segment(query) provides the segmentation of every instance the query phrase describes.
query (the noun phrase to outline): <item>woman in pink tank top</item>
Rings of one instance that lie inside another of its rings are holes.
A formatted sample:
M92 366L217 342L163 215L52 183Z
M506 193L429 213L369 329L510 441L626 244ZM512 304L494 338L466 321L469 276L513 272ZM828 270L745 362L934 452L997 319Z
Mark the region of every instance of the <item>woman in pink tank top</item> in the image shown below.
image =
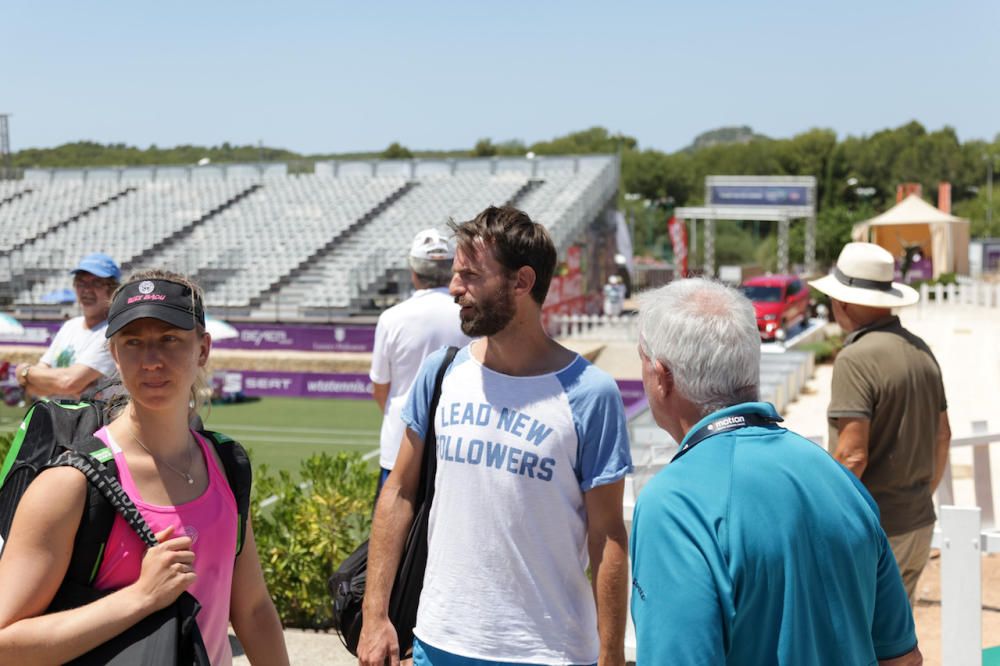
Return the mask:
M188 426L201 397L211 338L205 331L201 289L180 275L152 270L131 277L112 297L106 337L130 400L117 417L95 434L113 451L122 486L158 538L159 545L148 549L121 517L116 515L97 574L95 588L114 591L89 605L45 615L68 567L87 492L86 479L69 466L46 470L35 479L19 503L0 566L0 663L63 663L94 649L151 613L172 603L185 590L203 606L196 620L213 666L232 664L227 628L231 623L252 664L288 664L280 621L265 585L249 520L243 550L235 555L239 517L234 497L214 448Z

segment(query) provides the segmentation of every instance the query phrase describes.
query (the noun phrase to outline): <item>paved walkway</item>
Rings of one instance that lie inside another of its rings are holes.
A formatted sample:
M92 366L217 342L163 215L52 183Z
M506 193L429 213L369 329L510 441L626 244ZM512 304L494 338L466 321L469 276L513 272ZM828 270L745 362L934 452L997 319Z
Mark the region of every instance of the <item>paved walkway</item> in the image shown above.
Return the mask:
M357 659L344 648L338 636L334 633L327 633L289 629L284 632L291 663L295 666L353 666L357 665ZM247 666L251 663L244 654L234 636L231 632L230 639L234 649L234 666Z

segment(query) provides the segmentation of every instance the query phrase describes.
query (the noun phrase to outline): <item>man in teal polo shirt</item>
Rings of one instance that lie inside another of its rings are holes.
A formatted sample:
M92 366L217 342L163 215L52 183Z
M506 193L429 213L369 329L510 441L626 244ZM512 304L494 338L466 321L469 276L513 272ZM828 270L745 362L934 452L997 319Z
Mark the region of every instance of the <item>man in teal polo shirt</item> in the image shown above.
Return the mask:
M638 664L788 664L921 664L911 610L874 501L857 479L817 445L776 425L781 419L771 404L758 402L760 347L754 312L748 299L722 285L690 278L644 294L640 301L640 353L644 386L656 423L682 444L672 463L647 484L636 503L631 544L633 568L632 613L637 632Z

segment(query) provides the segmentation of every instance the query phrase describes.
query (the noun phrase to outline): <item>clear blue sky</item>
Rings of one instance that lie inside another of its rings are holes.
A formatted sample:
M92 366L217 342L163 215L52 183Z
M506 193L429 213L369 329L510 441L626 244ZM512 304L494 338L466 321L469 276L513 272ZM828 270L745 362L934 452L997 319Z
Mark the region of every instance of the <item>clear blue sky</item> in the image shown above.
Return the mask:
M835 2L766 0L641 2L481 1L200 1L152 2L111 0L98 2L10 0L0 12L0 112L11 112L11 148L45 147L82 139L140 145L258 143L310 153L381 149L396 140L411 148L464 148L484 137L532 142L597 124L638 137L641 146L673 151L687 145L700 131L744 123L769 136L786 137L813 127L831 127L842 136L866 134L916 119L930 129L953 125L960 137L992 139L1000 130L1000 1L844 0Z

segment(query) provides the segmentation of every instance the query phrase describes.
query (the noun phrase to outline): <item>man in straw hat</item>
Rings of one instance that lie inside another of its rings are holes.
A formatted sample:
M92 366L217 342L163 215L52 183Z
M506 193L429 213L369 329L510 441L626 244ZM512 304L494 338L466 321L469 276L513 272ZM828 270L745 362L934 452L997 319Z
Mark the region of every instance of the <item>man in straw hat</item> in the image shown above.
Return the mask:
M845 246L832 273L809 284L830 297L833 315L847 336L834 364L831 399L827 414L830 425L830 447L835 457L862 480L877 502L883 524L912 604L918 579L928 559L935 515L931 497L941 479L947 459L951 436L941 370L925 342L904 328L891 309L912 305L920 299L916 290L894 281L894 257L886 250L871 243L850 243Z

